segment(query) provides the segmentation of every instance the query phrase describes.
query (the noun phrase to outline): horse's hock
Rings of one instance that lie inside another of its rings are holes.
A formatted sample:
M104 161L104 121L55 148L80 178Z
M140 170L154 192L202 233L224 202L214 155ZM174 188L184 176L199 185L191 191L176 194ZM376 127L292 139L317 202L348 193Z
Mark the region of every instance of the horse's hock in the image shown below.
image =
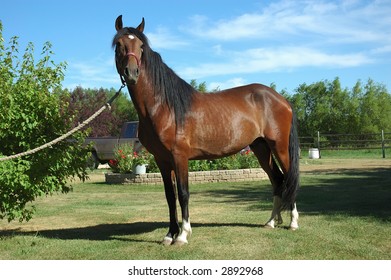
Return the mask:
M260 168L255 168L251 169L225 170L205 171L189 172L189 183L204 183L227 182L233 182L256 181L264 179L268 179L267 174ZM137 175L129 174L109 173L105 173L105 179L106 183L113 184L163 184L162 178L160 173L149 173Z

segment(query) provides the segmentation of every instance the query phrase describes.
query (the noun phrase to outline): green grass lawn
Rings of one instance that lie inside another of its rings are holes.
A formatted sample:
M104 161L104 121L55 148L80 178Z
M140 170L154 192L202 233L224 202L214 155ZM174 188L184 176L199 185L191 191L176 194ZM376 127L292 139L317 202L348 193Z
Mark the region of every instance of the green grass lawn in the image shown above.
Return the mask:
M370 159L378 159L382 158L383 154L382 155L382 151L379 147L379 149L373 149L351 150L321 150L320 153L321 157L325 158L342 159L340 158L361 159L367 158ZM390 158L391 156L391 148L387 148L385 151L386 158ZM308 150L302 151L302 156L304 151L304 156L308 156L308 151L306 151Z
M190 212L193 234L187 246L179 247L172 246L166 247L159 244L168 229L168 211L162 186L120 185L107 185L101 181L74 184L74 191L66 195L61 194L39 199L36 204L38 212L30 222L24 223L0 221L0 259L276 259L391 259L391 161L387 160L383 167L368 169L321 169L313 168L309 171L303 171L301 179L302 185L297 202L300 215L300 229L293 232L285 229L289 221L288 215L284 214L284 225L271 231L262 227L269 217L272 207L271 187L269 181L256 182L191 185ZM321 161L309 163L322 167Z

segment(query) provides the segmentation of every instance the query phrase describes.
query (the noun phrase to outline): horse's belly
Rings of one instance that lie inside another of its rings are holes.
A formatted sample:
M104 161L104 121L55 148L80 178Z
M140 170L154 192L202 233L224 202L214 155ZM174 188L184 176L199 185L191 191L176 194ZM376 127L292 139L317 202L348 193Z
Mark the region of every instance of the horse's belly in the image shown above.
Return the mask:
M252 143L259 135L255 130L239 129L234 129L227 127L224 129L219 129L215 126L212 128L205 128L201 131L198 132L191 146L193 153L192 157L197 159L204 158L217 158L226 156L231 155L238 152L244 148Z

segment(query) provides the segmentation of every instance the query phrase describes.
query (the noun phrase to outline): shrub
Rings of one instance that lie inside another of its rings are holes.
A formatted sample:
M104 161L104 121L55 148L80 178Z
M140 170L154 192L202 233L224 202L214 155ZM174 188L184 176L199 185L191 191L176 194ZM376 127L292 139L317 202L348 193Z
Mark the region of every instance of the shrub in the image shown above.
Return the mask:
M45 44L42 51L42 58L36 63L33 58L34 46L30 42L21 60L18 54L18 42L17 37L13 37L10 42L10 46L6 48L2 34L2 26L0 21L0 156L20 153L42 145L56 138L69 130L66 119L73 117L62 113L67 109L67 104L61 101L55 92L59 88L64 77L65 63L56 64L49 58L52 54L50 42ZM70 191L69 178L78 177L82 179L86 179L86 162L88 155L86 150L82 146L84 139L84 134L80 132L73 136L74 141L64 141L35 154L12 160L0 162L0 219L6 218L10 221L16 219L21 221L31 219L35 209L32 203L38 196L50 195L56 192L66 193Z
M241 169L254 168L259 168L260 166L260 165L257 159L252 151L248 149L245 149L247 150L241 152L240 155L237 156L238 162L239 160L239 165Z
M113 172L124 173L131 173L137 165L142 165L151 163L151 156L148 152L143 149L137 152L133 150L133 145L127 144L121 144L116 148L114 155L114 160L110 160L109 164L113 171Z
M246 150L242 152L228 157L212 160L193 160L189 161L189 171L200 171L221 170L240 169L255 168L259 168L260 166L257 159L251 150ZM130 173L134 167L132 154L133 150L131 146L127 145L128 146L120 146L116 152L115 160L113 160L110 162L113 172ZM151 173L159 171L153 156L149 153L145 151L143 155L144 160L147 165L147 172Z

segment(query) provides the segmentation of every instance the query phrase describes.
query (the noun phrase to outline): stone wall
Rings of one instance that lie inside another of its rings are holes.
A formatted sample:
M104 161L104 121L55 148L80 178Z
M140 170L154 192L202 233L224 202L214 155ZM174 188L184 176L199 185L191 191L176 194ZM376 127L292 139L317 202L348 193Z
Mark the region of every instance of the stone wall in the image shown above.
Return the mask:
M225 182L235 182L252 181L256 181L268 178L266 173L260 168L256 168L252 169L227 170L209 171L189 172L189 183L202 183ZM163 184L162 179L160 173L149 173L138 175L129 174L105 173L106 183L113 184Z

